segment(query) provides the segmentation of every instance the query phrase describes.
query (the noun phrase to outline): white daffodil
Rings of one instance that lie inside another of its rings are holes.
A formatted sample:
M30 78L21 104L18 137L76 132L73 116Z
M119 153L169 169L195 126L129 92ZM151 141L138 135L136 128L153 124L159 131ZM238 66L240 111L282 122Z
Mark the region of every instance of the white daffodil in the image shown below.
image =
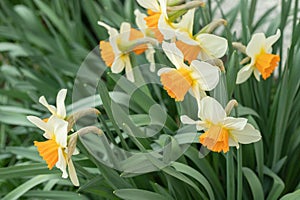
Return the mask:
M260 74L264 80L268 78L272 73L277 66L279 61L280 61L280 57L278 55L272 54L271 55L272 50L272 46L280 37L281 33L279 29L278 29L275 35L271 36L267 38L265 36L263 33L257 33L253 35L251 39L246 48L246 54L251 58L251 62L247 65L242 68L238 73L236 83L239 84L244 82L250 77L253 72L255 77L259 82L260 78Z
M40 155L46 162L50 171L54 166L54 165L62 171L62 177L67 179L68 175L66 168L68 164L68 169L72 183L76 186L79 186L79 184L75 169L72 160L68 158L68 149L67 145L68 132L67 130L68 126L68 122L59 118L55 116L51 116L47 122L46 122L39 118L34 116L28 116L27 119L39 128L44 131L43 136L48 140L43 142L34 141L34 144L37 148ZM74 155L78 153L78 151L75 151L71 153Z
M220 58L224 56L226 52L228 47L227 40L224 38L217 36L213 34L203 33L199 33L193 36L193 29L194 17L195 9L191 9L184 15L179 23L173 25L176 29L176 36L178 40L176 43L177 47L182 51L184 55L186 60L190 63L194 60L199 59L204 61L217 58Z
M137 25L140 30L144 35L144 37L152 37L152 35L151 31L146 24L145 18L147 17L146 15L142 13L137 9L134 11L135 17L136 15L136 20L135 20ZM155 70L155 60L154 55L155 51L153 45L149 43L148 45L147 43L147 50L145 51L146 59L149 61L150 65L150 71L154 72Z
M146 0L148 1L142 0L137 0L138 4L144 8L148 10L147 11L148 16L145 16L144 19L146 23L146 26L153 31L156 38L160 43L164 40L164 38L161 32L159 31L158 26L159 20L163 12L162 7L166 2L161 0Z
M64 102L66 97L67 91L67 89L61 89L58 93L56 99L56 107L52 105L49 105L45 97L43 96L42 95L39 99L39 102L47 108L51 113L53 115L59 118L64 120L66 117L66 113L65 102Z
M204 130L205 132L199 138L200 143L205 146L210 150L217 152L223 151L225 153L229 150L229 146L234 146L239 149L239 143L243 144L247 144L259 141L261 139L261 135L259 131L255 129L252 125L248 123L246 118L238 118L228 117L225 111L218 101L211 97L206 96L200 101L199 114L200 121L195 121L191 119L185 115L181 116L181 121L185 124L196 124L199 131Z
M98 24L102 26L108 30L109 35L109 42L104 41L100 41L100 45L101 55L102 58L105 62L108 67L111 67L112 73L120 73L125 69L126 76L128 80L134 82L134 78L132 70L132 67L129 55L132 51L137 54L140 54L147 50L147 43L157 43L154 39L150 38L146 38L143 33L135 29L131 28L130 24L126 22L122 22L120 29L120 34L116 29L111 27L104 23L99 21Z
M128 44L129 39L130 35L130 31L131 27L129 23L122 23L120 29L120 33L114 28L111 27L104 23L99 21L98 24L103 27L106 28L109 34L109 42L103 41L100 42L101 55L107 66L111 67L112 72L114 73L118 73L122 72L125 67L125 72L128 79L129 80L133 82L134 80L133 74L132 71L132 67L129 55L129 51L128 53L126 49L120 45L124 45Z
M176 101L182 101L186 93L190 90L195 97L199 103L201 96L206 96L205 91L209 91L216 87L219 81L219 75L220 71L218 67L213 66L208 63L195 60L191 62L190 66L187 66L184 62L184 58L182 52L176 47L175 43L171 43L163 42L162 47L165 53L171 62L175 65L176 69L172 68L163 68L158 71L158 74L160 77L165 90L167 91L170 97L175 98Z

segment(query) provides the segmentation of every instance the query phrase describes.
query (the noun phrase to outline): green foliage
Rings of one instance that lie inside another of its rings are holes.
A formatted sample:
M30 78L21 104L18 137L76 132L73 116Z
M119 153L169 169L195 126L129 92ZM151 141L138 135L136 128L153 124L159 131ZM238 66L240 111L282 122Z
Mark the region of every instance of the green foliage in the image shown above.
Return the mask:
M78 69L90 51L96 47L100 40L108 39L106 30L96 24L99 19L118 28L123 20L134 23L134 11L138 6L135 0L99 0L95 1L65 0L44 1L40 0L28 1L17 1L1 0L0 5L0 131L0 199L36 198L45 199L209 199L279 199L286 200L299 198L300 174L299 162L300 142L300 93L299 89L300 59L300 27L298 14L298 1L282 0L281 15L274 18L269 18L276 6L266 11L258 20L254 20L259 6L256 0L242 0L225 13L222 9L226 5L220 0L215 7L212 0L208 0L206 7L198 10L195 15L200 19L200 23L194 23L197 30L213 20L216 12L220 12L229 24L219 32L230 41L237 41L247 44L253 34L263 26L267 28L266 35L273 34L278 27L283 35L273 51L279 52L281 59L278 76L273 76L266 80L258 82L252 77L245 83L238 86L234 84L242 55L229 46L228 57L225 65L226 71L219 86L211 94L225 102L229 99L235 98L240 104L232 114L236 116L248 117L249 121L262 132L262 141L254 144L245 145L240 150L231 149L228 155L213 153L198 152L197 138L199 134L194 130L185 129L178 123L180 115L185 112L195 115L195 107L184 108L170 100L157 84L149 84L138 88L120 75L109 73L102 75L95 95L86 98L79 102L72 102L70 97ZM166 148L162 155L152 154L147 157L139 154L127 155L112 150L105 138L96 136L82 137L78 145L81 154L74 157L74 163L79 177L80 188L74 187L68 179L62 179L60 171L56 169L50 171L33 146L33 141L42 139L42 134L27 121L26 115L34 115L47 118L45 110L38 102L38 98L43 95L53 104L57 91L62 88L67 88L69 92L67 102L68 108L78 109L83 105L93 105L95 98L97 108L101 111L98 120L108 139L117 146L132 152L147 152L155 148ZM160 105L159 114L166 117L166 126L157 135L145 138L131 137L131 133L144 134L141 128L151 124L152 117L162 117L152 114L151 107ZM285 29L290 23L291 27L291 45L286 51L284 47ZM232 32L236 17L241 13L241 37ZM180 152L183 148L184 153L167 167L162 161L172 160L170 152ZM130 109L128 113L121 103L126 101L129 94ZM157 52L156 59L166 64L163 55ZM183 104L190 105L196 103L188 96ZM103 62L99 62L99 67L104 72L106 68ZM142 169L149 169L148 173L133 173ZM119 86L118 93L111 90L115 85ZM137 64L145 63L143 59L136 59ZM106 164L101 161L105 156L109 158ZM105 146L105 151L100 151L99 145ZM118 169L108 168L107 163ZM195 143L185 148L184 144ZM119 118L113 116L117 113ZM283 59L285 52L287 57Z

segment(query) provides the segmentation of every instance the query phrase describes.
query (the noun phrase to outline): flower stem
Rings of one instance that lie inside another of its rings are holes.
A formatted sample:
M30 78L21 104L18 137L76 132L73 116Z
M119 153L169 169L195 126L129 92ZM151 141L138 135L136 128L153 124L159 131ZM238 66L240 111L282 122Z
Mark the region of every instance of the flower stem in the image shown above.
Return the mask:
M237 200L242 200L243 183L242 170L242 146L240 146L238 150L237 148Z
M235 199L234 196L234 172L233 157L232 152L230 149L227 153L226 158L226 172L227 178L226 176L227 184L227 199Z

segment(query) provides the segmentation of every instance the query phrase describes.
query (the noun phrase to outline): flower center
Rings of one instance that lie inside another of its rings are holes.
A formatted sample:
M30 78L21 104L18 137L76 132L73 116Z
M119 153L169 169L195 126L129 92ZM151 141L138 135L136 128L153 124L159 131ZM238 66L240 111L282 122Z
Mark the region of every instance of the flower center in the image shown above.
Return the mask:
M180 68L175 70L174 70L161 74L161 81L164 87L168 94L171 98L175 98L176 101L181 101L183 100L185 95L192 86L194 81L192 77L191 76L191 71L188 69L184 68Z
M215 124L211 125L207 131L199 137L199 140L202 145L207 147L208 149L216 152L220 152L222 151L225 153L229 150L229 146L228 141L229 131L225 128L219 125L213 125Z
M56 163L57 163L58 159L58 152L59 144L56 143L55 138L52 138L52 139L42 142L34 141L34 145L36 146L41 157L45 160L47 164L49 169L51 170Z
M267 53L262 49L260 53L257 55L256 56L256 60L255 65L256 67L260 72L261 73L264 80L267 79L278 65L279 60L280 62L280 58L278 55L270 54Z

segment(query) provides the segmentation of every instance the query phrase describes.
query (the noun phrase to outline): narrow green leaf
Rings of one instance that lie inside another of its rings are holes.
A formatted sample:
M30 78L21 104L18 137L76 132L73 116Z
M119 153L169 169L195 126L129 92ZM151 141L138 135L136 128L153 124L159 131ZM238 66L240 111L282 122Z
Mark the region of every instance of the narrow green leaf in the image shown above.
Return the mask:
M137 189L121 189L114 191L114 194L119 197L126 200L154 200L152 199L159 200L166 200L166 199L163 195L156 193L145 190Z
M22 196L24 194L29 190L37 185L41 184L41 183L60 177L57 175L39 175L27 181L13 190L14 191L9 192L3 199L4 200L15 200Z
M262 186L258 178L254 172L250 169L246 167L243 167L243 173L246 178L246 179L250 186L252 193L253 199L256 200L260 200L264 199L264 195Z

